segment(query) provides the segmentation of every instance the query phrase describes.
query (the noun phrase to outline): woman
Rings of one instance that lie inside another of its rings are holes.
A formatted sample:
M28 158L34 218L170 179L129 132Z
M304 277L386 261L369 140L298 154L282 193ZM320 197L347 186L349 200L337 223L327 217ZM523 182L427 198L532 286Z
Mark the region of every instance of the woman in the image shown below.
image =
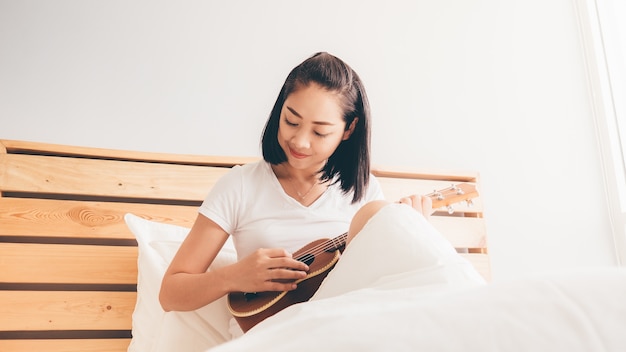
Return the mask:
M362 206L369 202L383 199L381 188L370 172L370 109L363 85L358 75L343 61L327 53L317 53L293 69L287 77L266 124L262 138L263 161L234 168L218 182L200 207L199 214L189 234L173 260L164 277L160 294L160 300L164 310L188 311L203 307L230 292L288 291L297 288L292 281L304 278L308 269L307 265L292 258L291 253L309 242L321 238L331 238L348 231L353 217ZM230 235L233 239L239 260L235 264L207 272L208 268ZM429 198L414 196L401 200L421 210L423 201L427 214ZM352 226L349 236L354 236L373 208L366 208Z

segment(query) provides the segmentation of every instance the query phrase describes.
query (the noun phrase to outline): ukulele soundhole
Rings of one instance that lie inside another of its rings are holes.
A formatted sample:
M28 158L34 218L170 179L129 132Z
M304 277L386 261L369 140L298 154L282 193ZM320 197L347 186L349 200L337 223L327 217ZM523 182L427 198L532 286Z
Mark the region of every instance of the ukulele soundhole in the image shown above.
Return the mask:
M308 265L309 265L314 262L315 256L311 254L306 254L299 258L298 259L298 260Z
M249 301L254 299L259 296L258 295L255 291L254 293L243 293L243 295L245 299L245 301Z

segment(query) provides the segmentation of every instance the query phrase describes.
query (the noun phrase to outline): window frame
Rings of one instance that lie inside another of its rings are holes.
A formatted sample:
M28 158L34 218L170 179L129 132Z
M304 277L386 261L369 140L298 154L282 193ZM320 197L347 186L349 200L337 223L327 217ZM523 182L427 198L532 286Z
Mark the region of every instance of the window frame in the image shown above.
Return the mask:
M615 97L626 96L626 89L614 83L626 81L626 64L620 63L621 67L616 66L617 54L625 54L620 52L620 45L626 46L626 36L620 38L619 33L611 32L615 24L610 21L617 21L614 15L608 15L607 10L611 5L613 0L574 0L578 16L581 33L591 99L592 111L598 143L600 148L606 196L618 264L626 267L626 159L625 155L626 145L626 112L624 107L626 101L618 101Z

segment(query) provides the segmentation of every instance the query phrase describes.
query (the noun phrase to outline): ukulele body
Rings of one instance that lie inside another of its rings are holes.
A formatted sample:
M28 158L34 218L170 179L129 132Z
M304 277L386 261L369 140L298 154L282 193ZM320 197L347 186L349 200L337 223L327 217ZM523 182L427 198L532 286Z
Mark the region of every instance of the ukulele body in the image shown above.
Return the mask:
M228 294L228 308L244 332L248 330L263 320L289 306L298 303L308 301L317 290L327 275L340 258L340 251L336 248L321 251L318 249L330 240L320 239L310 243L294 253L293 257L305 263L310 267L306 278L296 281L298 286L295 290L287 291L272 291L251 293L233 292Z

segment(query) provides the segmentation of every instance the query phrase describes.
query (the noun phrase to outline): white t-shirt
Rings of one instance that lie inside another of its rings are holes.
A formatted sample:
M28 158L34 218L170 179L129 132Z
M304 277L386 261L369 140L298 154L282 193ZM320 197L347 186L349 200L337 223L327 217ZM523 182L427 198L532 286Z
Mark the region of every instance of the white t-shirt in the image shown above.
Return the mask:
M372 174L365 197L359 202L351 205L352 195L344 195L338 183L332 185L312 204L307 208L285 193L269 164L263 160L241 166L236 166L219 180L207 196L200 208L199 212L216 223L224 230L231 235L239 258L243 258L259 248L284 248L292 253L310 242L323 238L333 238L347 231L352 217L361 206L370 201L384 198L379 182Z

